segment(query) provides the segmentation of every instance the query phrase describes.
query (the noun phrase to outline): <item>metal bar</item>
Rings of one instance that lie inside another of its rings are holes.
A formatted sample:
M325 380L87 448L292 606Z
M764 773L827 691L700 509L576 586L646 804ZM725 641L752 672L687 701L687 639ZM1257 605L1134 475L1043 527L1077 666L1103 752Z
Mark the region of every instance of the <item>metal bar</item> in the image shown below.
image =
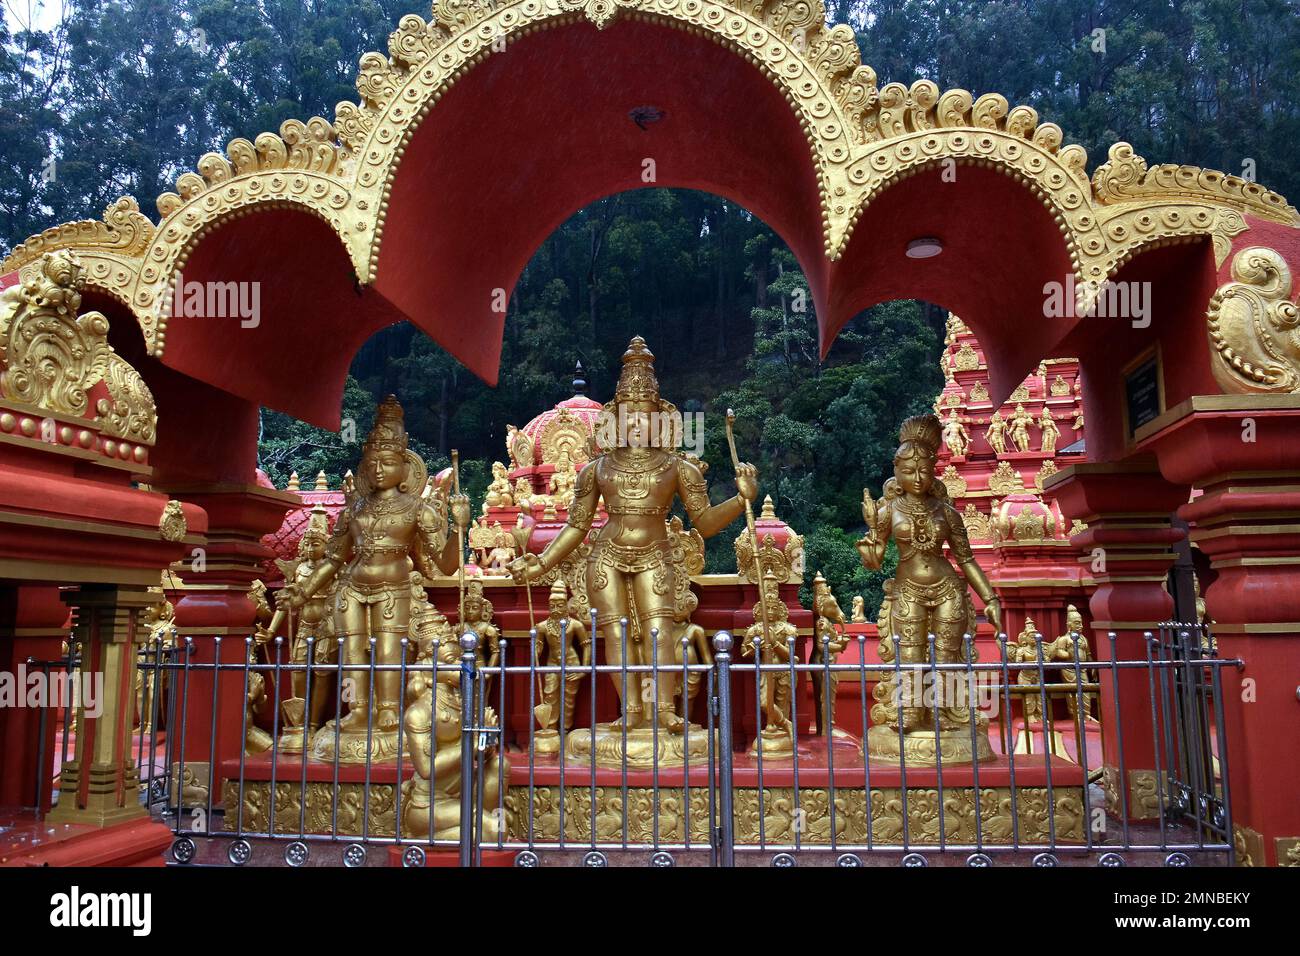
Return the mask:
M928 674L931 679L932 695L932 710L935 740L935 756L937 791L937 803L940 847L940 852L946 851L946 821L942 757L942 736L941 707L946 691L942 678L942 673L937 670L937 636L932 632L927 634L927 644L929 668ZM900 749L900 761L905 764L905 756ZM978 801L976 803L978 813Z
M790 697L792 745L792 778L794 805L797 821L803 820L799 774L799 730L797 701L798 695L798 673L796 667L796 637L792 636L787 640L790 681ZM803 827L801 822L794 830L796 847L800 846L802 841ZM833 808L833 790L831 796Z
M1010 682L1010 674L1007 650L1007 636L1005 632L999 632L995 638L1000 654L999 666L1003 693L1003 723L1007 745L1005 749L1008 760L1008 768L1011 806L1012 844L1015 849L1020 849L1020 840L1018 806L1018 789L1016 785L1015 752L1012 725L1014 716L1011 705Z
M734 643L731 635L724 630L714 636L715 666L717 678L719 737L719 793L718 859L720 866L729 868L735 866L733 782L732 706L730 680L731 654Z
M628 642L628 618L622 617L619 622L620 628L621 653L620 657L622 689L621 703L622 713L620 724L622 741L621 778L622 836L622 845L625 850L628 846L628 816L627 812L629 791L628 786L627 750L629 716L633 705L627 699L627 684L628 662L627 654ZM593 737L591 744L594 751L596 741ZM640 695L638 694L637 706L640 706ZM593 791L592 797L593 803L596 796Z
M1151 720L1153 739L1153 750L1157 783L1160 838L1162 846L1167 845L1167 824L1165 810L1166 804L1163 779L1157 716L1158 701L1155 691L1155 669L1152 654L1156 641L1151 632L1144 632L1147 658L1151 666L1148 673L1148 684L1151 697Z
M868 723L868 714L865 654L866 634L860 634L857 638L858 644L861 721L863 738L862 745L864 776L864 801L866 818L865 829L868 851L872 848L873 837L872 824L872 807L870 781L870 760L867 755L866 740L869 728Z
M1126 764L1124 754L1120 699L1120 683L1118 670L1114 666L1118 660L1116 651L1117 633L1109 630L1108 635L1111 650L1110 657L1112 668L1114 695L1114 703L1119 781L1118 786L1120 797L1124 846L1131 850L1131 837L1128 807L1128 785Z
M973 635L967 632L963 637L963 645L965 660L967 666L967 708L970 726L973 782L973 805L975 813L976 845L982 850L983 845L982 832L981 791L979 780L979 768L977 730L978 719L976 701L975 673L972 666L974 661L974 648Z
M1044 737L1043 755L1046 777L1049 838L1049 845L1056 849L1056 827L1055 822L1056 808L1054 791L1053 770L1051 761L1053 749L1051 739L1054 732L1049 722L1049 708L1051 704L1045 688L1045 672L1042 642L1042 634L1035 630L1035 663L1038 679L1041 711L1040 721ZM1032 740L1032 733L1026 720L1027 737Z
M459 838L460 855L459 861L461 868L469 868L473 863L473 766L474 762L473 747L474 721L475 651L478 641L477 635L471 630L466 630L458 640L461 649L460 680L462 732L461 749L461 796Z

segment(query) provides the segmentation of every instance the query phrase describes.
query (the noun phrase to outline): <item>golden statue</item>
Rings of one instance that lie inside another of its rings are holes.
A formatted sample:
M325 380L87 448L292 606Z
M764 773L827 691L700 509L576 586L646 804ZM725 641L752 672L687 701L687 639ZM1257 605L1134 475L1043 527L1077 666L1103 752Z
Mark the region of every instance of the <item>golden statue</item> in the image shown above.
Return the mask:
M562 659L567 670L563 678L563 712L565 733L574 725L577 692L592 658L592 642L580 618L571 616L567 588L563 580L556 580L551 587L548 617L538 625L534 654L538 666L560 667ZM541 676L541 702L533 708L540 729L534 733L534 750L539 753L557 753L560 748L560 734L558 728L560 713L561 673L549 672Z
M498 664L500 656L500 629L491 623L495 606L485 597L482 581L475 580L468 583L463 603L464 613L464 624L456 630L459 635L469 631L474 632L478 639L476 650L477 667L494 667Z
M741 515L757 492L756 470L749 464L736 468L737 496L712 506L701 468L671 448L659 447L663 420L674 421L677 409L659 396L651 352L639 336L628 345L613 402L607 404L600 433L617 424L618 437L605 443L613 446L585 464L580 474L566 526L540 555L526 554L511 565L517 579L532 581L552 570L585 541L602 494L609 519L595 536L587 563L587 598L597 612L597 626L604 634L606 663L624 663L622 619L627 619L627 665L659 665L657 680L649 674L628 675L628 698L623 700L623 674L610 674L621 701L622 719L597 728L597 762L606 766L622 766L624 728L629 766L653 766L654 725L657 718L660 762L682 760L684 718L675 712L679 674L675 667L675 593L686 569L672 560L674 545L666 519L675 498L680 497L694 528L706 537L716 534ZM591 751L590 733L580 729L569 735L569 755L579 759ZM692 759L706 754L705 732L691 730Z
M519 477L516 481L513 493L513 499L515 506L525 511L531 511L533 496L533 491L527 478L523 477Z
M455 535L448 534L447 505L458 528L469 525L469 500L461 495L447 496L443 486L424 499L428 471L422 459L408 448L402 408L391 395L378 407L376 421L365 443L353 493L340 513L323 561L305 581L290 581L280 595L289 607L300 609L312 598L323 593L337 577L333 615L335 634L344 639L344 690L350 709L338 724L338 758L345 763L396 757L401 670L369 670L370 642L373 638L375 665L399 665L402 658L402 639L408 635L411 615L410 571L413 567L427 578L440 572L452 575L461 564ZM335 720L329 720L313 738L313 755L326 760L335 757Z
M862 595L855 595L852 600L850 621L855 624L860 623L866 623L864 599Z
M460 692L459 647L445 618L435 610L420 627L417 665L445 665L436 671L414 670L408 678L407 699L412 700L403 717L406 745L416 773L402 785L402 837L421 838L429 836L439 840L459 840L461 821L462 696ZM491 747L483 756L483 813L479 829L483 843L496 842L505 822L496 811L500 800L500 782L508 777L509 763ZM494 709L485 705L481 726L496 727L498 722Z
M1068 665L1061 668L1061 680L1066 683L1088 682L1088 671L1082 665L1076 670L1074 663L1076 658L1075 645L1076 637L1078 647L1077 656L1080 666L1091 660L1089 645L1084 634L1083 617L1075 605L1069 604L1067 608L1065 633L1052 642L1051 653L1053 660L1064 661ZM1068 696L1067 707L1072 718L1078 718L1078 693L1071 692ZM1095 693L1085 692L1083 695L1085 707L1085 713L1090 714L1097 697Z
M279 750L283 753L301 753L314 732L335 708L337 645L333 630L332 601L336 580L303 602L295 628L291 625L289 662L305 669L289 671L292 696L281 702L281 735ZM319 503L313 510L307 527L300 540L296 558L292 561L276 560L286 583L305 582L325 563L329 538L328 515ZM311 683L311 714L305 713L308 677L305 667L307 663L308 638L314 638L313 661L323 667L313 671ZM278 611L259 635L259 641L263 643L272 638L287 615Z
M1018 670L1016 677L1017 684L1023 687L1028 686L1037 688L1039 684L1037 667L1039 638L1036 625L1031 617L1026 616L1024 626L1018 636L1015 644L1008 647L1008 663L1028 665ZM1039 720L1042 714L1041 693L1036 691L1021 696L1023 714L1026 721ZM1047 650L1044 646L1044 661L1046 664Z
M986 615L996 630L1000 625L1000 604L985 574L974 559L962 517L948 499L945 486L933 476L942 427L933 414L909 418L900 429L900 445L894 457L894 477L886 483L882 498L875 502L865 488L862 510L868 533L856 543L865 567L877 571L883 564L887 542L892 537L898 546L898 564L889 601L888 635L899 639L900 665L929 663L928 635L934 635L937 663L964 662L963 635L974 632L974 613L966 588L967 582L986 604ZM931 709L923 706L922 672L902 673L903 687L895 689L898 707L888 726L875 726L868 732L868 754L898 758L901 750L907 764L933 765L937 748L949 760L992 759L985 720L958 701L938 708L938 734ZM946 540L962 572L958 574L942 554ZM971 752L970 720L979 720L975 755ZM937 690L945 686L933 676Z
M1039 421L1041 432L1041 449L1042 453L1050 456L1055 454L1057 440L1061 433L1049 409L1044 408Z
M484 505L484 510L489 507L509 507L515 504L511 485L506 467L503 463L498 461L492 463L492 471L493 479L489 484L486 491Z
M986 440L998 456L1006 453L1006 432L1007 426L1000 411L994 411L985 434Z
M954 457L964 457L970 445L970 440L968 431L958 416L956 409L952 409L947 420L943 423L943 442Z
M142 609L139 618L139 627L146 632L146 636L135 678L136 709L138 717L133 733L152 734L154 712L162 713L161 696L168 672L154 666L159 661L165 663L167 652L176 646L175 610L171 602L167 600L161 588L150 588L161 600Z
M821 666L827 663L834 666L849 641L842 629L845 625L845 619L838 602L821 573L815 576L813 587L813 612L815 619L813 648L811 663L819 666L811 672L815 706L815 724L823 735L840 733L834 730L835 709L840 673L833 670L827 671ZM831 731L823 726L828 704L830 711Z
M1034 417L1024 409L1023 404L1017 404L1011 420L1011 437L1018 451L1028 453L1030 444L1029 427L1034 424Z
M746 631L740 652L745 656L755 656L762 665L783 664L781 670L759 670L759 696L764 724L751 747L751 753L761 752L766 756L791 756L794 751L795 733L791 715L791 675L789 669L791 654L791 641L797 640L797 629L788 621L788 609L779 596L778 581L769 569L763 594L766 603L756 604L753 609L754 622Z
M577 478L576 465L567 448L563 448L551 479L550 486L551 497L557 509L568 509L573 503Z
M689 666L704 664L712 666L714 662L711 644L703 627L690 620L699 603L698 597L689 589L683 589L680 594L676 609L674 636L679 656L677 663L679 667L683 664L683 654L685 664ZM682 715L689 716L703 678L703 673L698 671L688 671L686 679L686 700Z

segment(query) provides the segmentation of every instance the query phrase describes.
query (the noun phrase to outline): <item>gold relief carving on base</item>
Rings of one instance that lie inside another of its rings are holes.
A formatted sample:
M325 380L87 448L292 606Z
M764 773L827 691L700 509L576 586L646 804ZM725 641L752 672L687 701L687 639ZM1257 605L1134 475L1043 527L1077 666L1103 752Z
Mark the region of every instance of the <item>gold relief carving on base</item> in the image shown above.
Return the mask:
M978 369L980 366L978 354L969 342L962 344L955 355L955 365L958 370L968 371Z
M989 401L990 395L987 385L983 382L977 382L972 388L970 394L970 399L972 403L984 403Z
M244 782L242 830L258 833L332 833L335 819L334 788L333 782L309 782L306 789L307 807L303 817L302 798L303 791L299 783L277 783L275 789L275 829L269 830L270 782ZM369 788L369 812L367 821L364 800L366 786L360 783L340 783L338 787L337 832L341 835L358 836L365 832L374 837L395 836L395 798L393 785L372 783ZM234 811L240 796L238 782L227 780L222 788L227 809L225 817L227 828L233 829L237 819Z
M1211 298L1207 311L1207 329L1213 358L1211 364L1216 381L1226 393L1300 393L1300 310L1292 299L1292 277L1288 264L1280 254L1270 248L1250 247L1239 252L1233 259L1231 267L1232 280L1219 288Z
M1161 814L1161 780L1168 780L1164 771L1159 778L1153 770L1129 770L1128 819L1158 819ZM1119 770L1113 766L1104 766L1103 771L1103 788L1107 813L1123 819L1124 811L1118 786Z
M1035 477L1035 486L1040 493L1044 490L1044 484L1045 480L1058 472L1059 468L1053 459L1047 459L1042 464Z
M1248 827L1234 823L1234 843L1237 866L1246 867L1266 866L1263 835Z
M967 481L956 469L954 465L949 464L941 476L941 480L948 491L949 497L954 498L960 498L966 494L968 487Z
M1300 867L1300 837L1278 837L1276 841L1276 862L1279 867Z
M1030 394L1027 386L1023 383L1014 389L1009 397L1008 401L1018 403L1030 400Z
M172 499L167 502L160 517L159 526L160 535L165 541L178 542L184 539L188 530L182 503L178 500Z

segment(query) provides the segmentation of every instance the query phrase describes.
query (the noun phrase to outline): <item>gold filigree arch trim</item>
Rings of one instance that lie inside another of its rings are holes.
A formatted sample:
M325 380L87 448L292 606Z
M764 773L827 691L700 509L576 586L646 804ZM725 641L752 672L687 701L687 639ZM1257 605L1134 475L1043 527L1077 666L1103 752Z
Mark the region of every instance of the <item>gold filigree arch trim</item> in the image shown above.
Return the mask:
M602 29L620 16L670 26L724 45L760 70L781 92L801 126L817 173L824 250L829 260L840 258L863 211L882 189L939 161L984 165L1017 179L1042 202L1063 234L1083 302L1133 256L1154 246L1211 238L1220 264L1250 215L1296 227L1297 212L1280 194L1234 176L1193 166L1149 165L1126 143L1116 143L1090 179L1083 147L1065 144L1061 127L993 92L977 97L963 89L942 90L930 80L877 86L876 72L862 62L851 28L825 25L825 10L816 0L438 0L431 19L404 16L389 39L387 55L372 51L361 58L356 85L361 101L339 103L334 120L287 120L277 132L232 140L224 153L207 153L158 202L162 219L155 228L130 199L117 200L100 220L68 223L29 239L4 262L6 273L57 248L75 249L87 264L89 283L130 302L153 355L161 354L165 343L164 296L197 240L229 217L285 206L308 210L329 224L343 244L362 284L374 281L391 187L407 143L456 79L521 36L585 20Z

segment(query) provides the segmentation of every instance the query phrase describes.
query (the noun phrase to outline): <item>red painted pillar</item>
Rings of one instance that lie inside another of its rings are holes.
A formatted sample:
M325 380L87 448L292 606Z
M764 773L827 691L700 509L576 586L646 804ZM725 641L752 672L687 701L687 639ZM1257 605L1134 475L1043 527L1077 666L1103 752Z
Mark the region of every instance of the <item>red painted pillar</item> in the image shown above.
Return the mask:
M188 637L190 671L177 671L172 678L174 694L185 694L185 708L177 711L168 733L185 760L179 779L187 807L207 803L212 763L238 757L244 741L241 734L245 697L242 672L234 668L215 675L194 666L215 663L242 664L246 657L246 639L253 634L255 610L247 595L250 584L264 574L262 562L274 555L261 541L262 536L280 527L289 508L301 506L298 496L260 485L169 485L165 489L170 496L205 509L209 523L206 543L186 558L180 572L185 588L176 606L179 663L184 663ZM210 794L214 805L220 804L220 790Z
M1300 866L1300 670L1300 440L1300 403L1292 396L1198 396L1152 424L1145 446L1157 451L1161 470L1173 480L1192 483L1204 492L1178 512L1191 526L1190 541L1209 557L1216 576L1204 595L1220 657L1243 659L1243 669L1225 668L1223 689L1230 793L1239 864Z
M56 733L61 701L46 699L41 706L26 706L26 678L33 674L62 679L63 669L43 669L26 664L27 660L54 661L63 657L62 644L67 636L68 608L61 600L57 586L21 585L0 589L0 663L15 682L16 706L0 706L0 806L30 807L35 805L38 774L43 781L41 813L49 809L52 794L54 757L58 739ZM42 709L45 721L43 751L40 740ZM52 680L45 680L45 687L55 686ZM36 766L41 755L41 767Z
M1079 464L1068 467L1045 482L1066 513L1087 523L1087 529L1070 540L1083 552L1079 560L1096 585L1089 602L1092 654L1099 661L1145 661L1149 653L1145 636L1173 615L1173 602L1164 585L1176 557L1172 547L1184 534L1170 525L1171 514L1189 497L1187 488L1165 480L1150 461L1119 464ZM1100 667L1102 739L1108 812L1134 820L1159 818L1160 782L1157 777L1148 671L1138 668L1112 670ZM1127 789L1121 793L1121 745ZM1113 646L1108 633L1116 634Z

